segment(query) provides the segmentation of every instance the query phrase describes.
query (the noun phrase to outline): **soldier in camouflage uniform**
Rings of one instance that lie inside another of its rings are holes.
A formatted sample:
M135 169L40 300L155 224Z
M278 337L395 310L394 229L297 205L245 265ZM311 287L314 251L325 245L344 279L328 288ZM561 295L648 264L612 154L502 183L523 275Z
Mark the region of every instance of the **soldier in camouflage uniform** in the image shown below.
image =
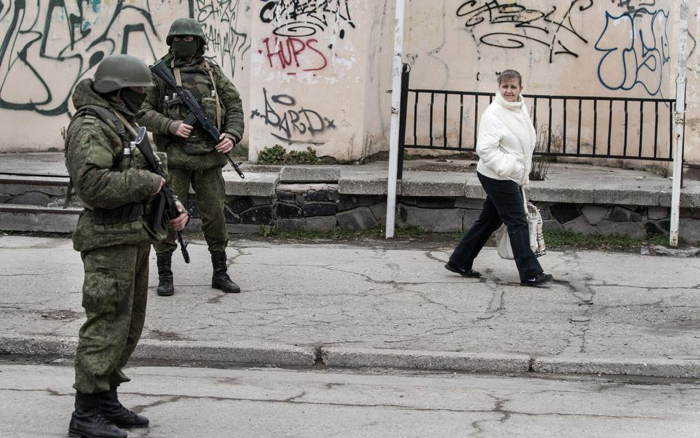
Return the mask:
M75 362L75 376L76 401L69 428L70 436L119 438L128 436L121 428L148 427L148 419L123 407L118 399L117 386L130 380L121 372L139 340L145 319L150 245L153 237L144 217L149 214L150 202L163 186L164 179L146 169L146 164L139 150L130 148L135 116L145 96L145 88L153 86L150 72L143 62L132 56L120 55L105 58L98 66L94 80L86 79L77 84L72 99L77 110L67 130L65 142L65 160L72 184L84 208L73 236L74 248L81 253L84 266L83 303L87 319L80 330ZM178 202L180 216L169 223L172 228L181 230L189 219L183 206Z
M212 287L231 293L241 292L239 286L228 277L226 250L228 242L224 211L225 191L222 168L227 161L225 156L242 138L244 127L243 112L239 93L217 64L203 57L206 47L206 37L195 19L184 18L173 21L166 40L170 48L169 53L162 59L172 71L178 85L190 90L197 99L205 112L222 133L218 143L210 139L198 125L192 126L182 123L188 110L173 97L174 90L169 88L160 78L153 76L156 86L150 90L142 108L141 122L153 132L158 149L168 154L169 182L180 199L184 201L188 198L190 186L194 189L197 207L201 215L203 232L210 252L213 268ZM168 240L155 245L159 278L157 293L163 297L174 294L173 275L171 269L172 254L176 248L174 233L170 233Z

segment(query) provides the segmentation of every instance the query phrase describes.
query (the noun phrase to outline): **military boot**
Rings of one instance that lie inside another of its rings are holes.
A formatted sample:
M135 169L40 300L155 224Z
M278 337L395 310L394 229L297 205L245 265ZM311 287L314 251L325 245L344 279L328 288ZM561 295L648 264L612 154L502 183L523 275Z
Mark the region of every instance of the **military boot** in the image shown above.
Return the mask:
M114 388L107 392L100 393L100 404L99 408L102 415L117 426L124 429L135 428L141 428L148 427L150 421L146 417L139 415L123 406L118 399L117 389Z
M90 438L127 438L128 434L103 416L99 409L101 394L90 394L77 392L75 400L75 411L73 412L69 426L69 436L73 437Z
M157 288L157 294L160 296L172 296L174 293L173 274L171 270L172 252L165 253L157 253L157 264L159 280Z
M227 293L240 293L240 287L234 282L232 280L227 273L227 259L225 251L212 251L211 256L213 268L212 284L212 288L219 289Z

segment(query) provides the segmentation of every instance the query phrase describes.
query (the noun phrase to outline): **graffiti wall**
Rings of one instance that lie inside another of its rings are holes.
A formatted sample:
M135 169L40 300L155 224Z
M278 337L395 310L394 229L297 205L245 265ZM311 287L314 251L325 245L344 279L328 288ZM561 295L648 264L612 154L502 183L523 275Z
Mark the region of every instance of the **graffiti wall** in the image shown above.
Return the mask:
M440 0L425 2L413 0L409 3L406 42L407 60L412 65L411 87L422 88L495 92L497 74L507 68L518 69L524 76L525 93L574 96L606 96L628 98L662 99L675 98L675 80L678 62L677 50L678 2L673 0ZM583 148L608 140L601 137L611 130L613 148L624 141L624 131L620 129L625 117L637 116L628 133L629 144L640 135L649 139L653 134L654 106L628 107L617 103L612 107L593 107L593 102L584 102L581 131ZM453 101L445 103L437 97L433 107L451 107L444 129L439 123L432 134L433 145L447 136L449 144L456 144L460 135L469 140L474 128L468 125L460 127L460 122L474 120L475 103L462 104ZM578 109L575 102L555 102L551 136L567 144L577 141ZM420 127L430 116L430 102L418 102L418 144L430 141L428 129ZM691 161L700 162L699 145L689 138L686 157ZM689 95L689 124L697 118L696 95ZM691 34L696 30L698 1L691 0ZM668 112L660 111L659 129L669 129ZM602 120L594 133L593 123L594 110ZM668 149L669 139L660 137L658 147ZM547 109L539 101L540 120ZM696 65L697 54L693 53L690 65ZM691 90L697 78L693 77L689 84ZM695 40L691 39L691 51L695 46ZM481 110L489 104L481 101ZM638 118L641 110L647 117ZM384 105L390 104L387 95ZM435 112L436 119L443 113Z
M4 132L14 132L14 135L4 136L0 150L45 150L51 148L61 148L60 129L67 124L71 110L70 97L73 87L82 79L93 75L97 64L106 56L126 53L140 57L150 64L168 52L165 37L172 21L177 18L188 16L195 18L202 24L208 37L208 55L212 57L233 77L246 102L249 76L245 62L251 45L248 33L250 0L0 0L0 124ZM22 133L9 127L25 126Z
M365 113L367 86L368 53L373 52L369 30L378 19L376 11L385 1L329 0L259 0L253 11L253 47L251 59L252 77L250 111L251 158L255 158L259 150L279 144L289 150L302 150L312 146L319 156L331 156L345 161L363 157L365 144Z
M69 96L77 81L93 75L96 63L110 54L129 53L151 62L166 53L165 36L173 19L187 15L201 22L208 39L208 54L232 76L242 95L248 123L246 140L250 143L250 159L255 160L260 149L278 144L295 151L313 147L319 154L342 160L357 160L388 149L394 0L0 0L0 127L9 134L0 145L0 151L61 148L60 128L66 125L71 110ZM406 61L412 65L411 86L421 88L494 92L498 72L513 67L524 73L526 94L629 97L651 99L674 98L677 63L678 1L665 0L408 0L406 23ZM695 38L698 28L700 1L691 0L691 54L689 66L687 160L700 164L700 97L700 72ZM650 137L651 109L611 106L603 117L607 121L594 130L591 112L607 110L584 103L580 123L584 149L597 141L596 135L609 130L616 136L624 113L645 111L646 115L627 135ZM432 105L459 109L432 133L436 137L469 139L474 127L460 125L477 111L462 102L437 100ZM570 143L577 110L565 101L552 111L556 115L548 134ZM410 102L418 111L416 136L429 136L419 128L429 117L429 103ZM531 108L541 115L549 110L540 102ZM32 127L17 133L16 126Z

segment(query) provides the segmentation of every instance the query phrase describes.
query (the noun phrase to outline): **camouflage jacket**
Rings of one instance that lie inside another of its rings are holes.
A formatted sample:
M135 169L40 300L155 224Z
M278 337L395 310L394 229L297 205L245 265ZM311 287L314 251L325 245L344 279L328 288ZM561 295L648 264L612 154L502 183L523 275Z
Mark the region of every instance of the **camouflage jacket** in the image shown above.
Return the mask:
M92 89L92 79L85 79L76 86L72 99L77 111L67 130L65 142L65 162L73 185L84 208L73 236L74 249L83 251L116 245L148 243L150 239L143 217L149 207L149 202L160 185L160 177L146 170L146 164L139 150L135 148L129 156L123 155L124 143L114 127L94 115L79 111L89 105L102 107L133 117L119 100L109 101Z
M174 168L183 168L193 170L202 170L226 165L226 157L213 149L217 142L212 140L196 123L190 138L184 139L176 136L169 131L174 121L184 119L188 113L183 104L170 105L166 100L171 100L174 90L169 88L162 80L154 75L153 79L156 86L148 90L148 96L141 109L139 121L154 133L155 141L159 151L167 152L168 158L168 166ZM244 120L241 100L238 91L219 66L201 57L196 63L179 66L183 87L191 91L198 101L209 118L216 124L217 120L216 110L217 94L220 106L220 121L219 130L233 139L236 144L240 142L244 129ZM167 65L172 66L173 57L168 55L163 58Z

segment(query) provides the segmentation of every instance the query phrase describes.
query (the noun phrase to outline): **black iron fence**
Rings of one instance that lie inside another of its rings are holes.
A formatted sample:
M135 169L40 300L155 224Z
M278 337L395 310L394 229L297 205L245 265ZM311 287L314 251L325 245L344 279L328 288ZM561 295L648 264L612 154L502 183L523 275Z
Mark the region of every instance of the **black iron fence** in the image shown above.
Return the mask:
M523 94L534 124L538 132L536 155L608 159L626 159L660 161L672 161L675 99L663 99L575 96L533 95ZM419 149L436 151L473 152L476 147L480 114L493 101L494 93L423 89L409 88L410 68L404 66L402 79L399 144L399 179L402 175L404 154L406 149Z

